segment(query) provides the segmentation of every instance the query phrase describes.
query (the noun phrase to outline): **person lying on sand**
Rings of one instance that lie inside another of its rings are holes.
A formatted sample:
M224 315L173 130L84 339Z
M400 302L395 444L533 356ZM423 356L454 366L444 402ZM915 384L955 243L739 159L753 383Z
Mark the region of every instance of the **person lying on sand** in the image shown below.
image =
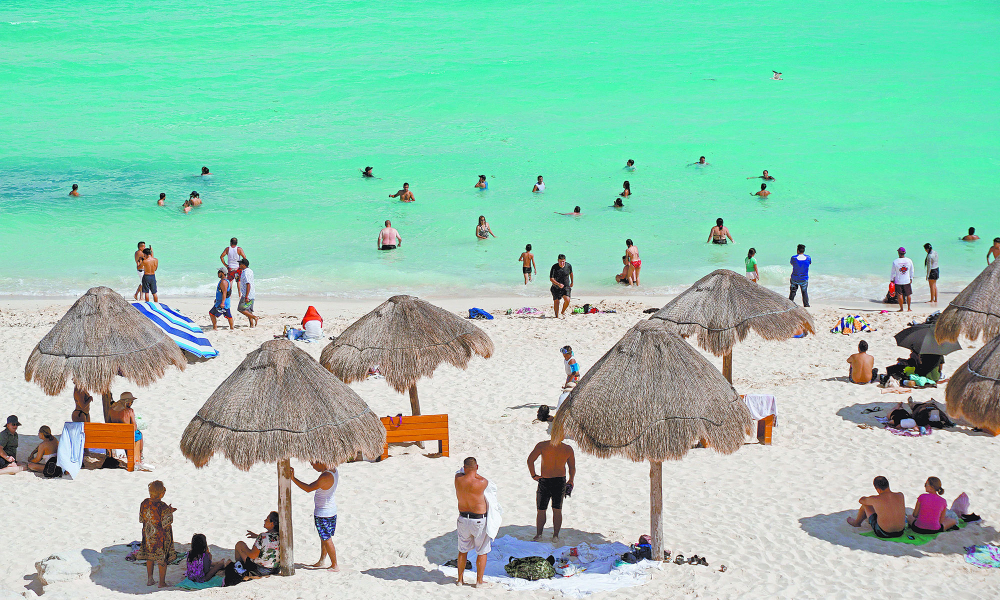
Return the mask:
M867 520L877 537L884 538L893 538L902 536L906 525L905 502L903 493L890 491L888 479L881 475L874 478L873 485L877 491L877 495L861 497L858 501L861 505L855 518L848 517L846 521L854 527L859 527Z
M850 356L847 360L849 367L849 377L852 382L858 384L867 384L877 379L877 368L873 368L874 359L871 355L867 354L868 346L866 340L861 340L858 345L858 352Z

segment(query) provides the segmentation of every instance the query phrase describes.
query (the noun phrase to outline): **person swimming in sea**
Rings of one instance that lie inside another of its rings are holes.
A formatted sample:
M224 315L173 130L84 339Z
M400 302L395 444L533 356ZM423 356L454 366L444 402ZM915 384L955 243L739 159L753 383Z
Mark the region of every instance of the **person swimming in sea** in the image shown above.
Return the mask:
M190 212L192 208L192 204L190 198L183 203L182 208L183 212L186 214Z
M165 206L165 202L166 194L164 193L159 193L159 198L157 202L158 206Z
M533 187L532 192L537 193L545 191L545 185L543 181L543 177L540 175L538 175L536 184Z
M203 166L201 170L201 176L208 176L212 175L212 174L207 166Z
M190 206L200 206L202 203L199 193L196 191L192 191L189 197Z
M747 177L747 179L762 179L766 181L773 181L776 179L768 174L768 170L764 169L762 175L760 176Z
M635 160L629 159L628 159L625 167L624 168L629 171L633 171L635 170L634 161Z
M374 176L372 172L373 167L369 166L366 166L362 171L362 176L366 178L373 178Z
M724 226L722 218L718 218L716 222L716 226L711 229L709 239L706 241L715 244L723 245L727 244L727 239L735 243L727 227Z
M399 198L401 202L412 202L416 200L413 194L409 189L409 184L404 181L403 189L399 190L394 194L389 195L390 198Z
M78 189L78 184L72 184L72 188L70 194L69 192L69 196L73 197L77 197L81 195L79 194Z
M772 71L773 74L772 79L775 80L782 80L782 72Z
M630 186L630 182L627 180L623 182L623 192L618 195L623 198L627 198L631 195Z
M750 194L753 196L758 196L762 198L768 197L770 193L766 188L766 183L762 183L760 191Z
M622 198L616 198L613 205L611 206L614 208L623 208L624 206Z
M556 212L556 214L567 216L580 216L581 214L581 210L580 206L575 206L573 212L568 213Z
M486 175L479 175L479 181L475 184L474 188L484 189L488 189L488 184L486 180Z
M975 234L975 227L969 227L968 231L968 235L961 238L961 241L976 241L981 238Z
M699 160L696 162L688 164L687 166L708 166L711 164L706 162L706 157L704 156L700 156Z

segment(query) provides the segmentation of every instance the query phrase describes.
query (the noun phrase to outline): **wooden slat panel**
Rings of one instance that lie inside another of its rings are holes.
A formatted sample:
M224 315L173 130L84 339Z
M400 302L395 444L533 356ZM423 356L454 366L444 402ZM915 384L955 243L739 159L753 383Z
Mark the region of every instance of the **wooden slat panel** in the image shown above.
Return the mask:
M404 415L402 418L403 426L408 424L427 423L447 423L448 419L448 415L444 414L445 415L424 415L408 416ZM385 425L391 425L391 423L399 423L399 417L382 417L381 420Z
M435 440L440 439L444 439L448 437L448 430L413 430L415 431L398 432L387 432L386 440L390 442L402 440L406 441L411 440L424 440L431 439Z

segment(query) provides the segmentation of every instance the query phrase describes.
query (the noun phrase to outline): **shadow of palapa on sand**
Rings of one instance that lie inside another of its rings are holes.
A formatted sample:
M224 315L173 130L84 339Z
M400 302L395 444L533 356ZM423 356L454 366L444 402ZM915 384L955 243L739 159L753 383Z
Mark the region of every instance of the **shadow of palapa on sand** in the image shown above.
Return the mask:
M835 413L845 420L859 424L867 424L879 430L885 427L877 421L876 417L887 417L893 408L899 401L891 402L881 402L857 404L842 408ZM960 423L956 426L944 429L935 429L934 434L962 434L975 437L994 437L987 432L974 430L971 426L962 423L961 419L955 419ZM880 409L873 412L865 412L873 409ZM907 405L904 399L903 406Z
M426 558L432 564L439 565L457 558L457 531L451 531L443 535L428 540L424 545ZM559 546L576 546L583 542L593 545L604 544L610 542L602 535L569 528L563 528L560 533ZM508 535L521 540L529 541L535 536L535 526L504 525L499 529L498 538ZM546 535L539 541L551 544L551 528L546 530Z
M857 510L847 510L839 512L800 518L799 522L803 530L811 536L834 544L852 549L890 556L901 556L922 557L932 555L965 555L964 547L994 541L999 533L991 526L984 525L982 521L970 523L962 530L942 533L934 540L922 546L918 546L863 536L859 533L871 531L870 525L865 524L857 528L853 527L846 522L847 518L856 516Z
M183 558L179 563L168 565L166 575L167 588L146 585L146 561L127 561L126 557L131 553L131 547L124 544L109 546L99 551L88 549L82 551L83 556L92 563L99 562L101 567L91 575L91 580L97 585L113 591L130 594L147 594L159 591L178 590L174 586L185 578L187 552L191 549L189 544L174 543L179 556ZM232 560L234 553L233 549L224 549L210 544L209 549L214 560ZM154 566L154 580L158 580L158 568Z

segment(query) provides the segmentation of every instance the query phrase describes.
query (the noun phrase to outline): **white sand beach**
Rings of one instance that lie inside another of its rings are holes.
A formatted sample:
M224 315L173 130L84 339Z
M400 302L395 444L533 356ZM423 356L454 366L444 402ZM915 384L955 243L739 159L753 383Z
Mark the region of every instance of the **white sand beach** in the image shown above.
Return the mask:
M204 532L217 558L228 557L247 529L260 530L265 515L276 508L276 467L264 464L242 473L219 455L204 469L197 469L179 452L180 435L196 411L251 350L300 319L310 303L325 317L324 336L334 335L382 301L259 298L260 326L208 332L221 356L168 374L146 389L117 379L113 392L132 391L138 398L133 408L147 421L145 459L156 471L84 470L76 480L47 480L29 472L0 477L0 512L3 516L0 589L31 597L40 590L33 564L62 549L84 549L101 556L102 568L89 578L45 587L46 598L184 597L297 599L302 598L502 598L516 593L502 589L460 589L436 567L456 556L456 505L452 475L465 456L476 456L483 475L497 483L505 512L501 533L529 540L534 533L534 483L524 461L534 444L547 437L547 425L534 421L539 403L556 404L564 374L559 346L572 344L584 372L652 307L662 306L666 298L617 299L604 304L616 314L574 315L566 319L502 316L478 323L497 345L491 360L474 359L465 372L446 365L419 386L423 413L450 415L451 457L427 457L437 445L392 447L387 461L343 464L337 497L339 513L335 539L342 573L299 569L291 579L275 576L230 588L194 592L146 587L144 566L126 561L123 545L142 537L137 515L149 482L160 478L168 488L164 501L177 508L172 532L179 548L186 549L193 533ZM738 392L774 393L779 406L773 446L761 446L752 438L733 456L695 448L682 461L664 464L665 547L677 554L707 556L710 567L666 564L642 586L591 596L595 598L997 598L1000 573L965 564L963 547L997 539L994 515L1000 515L1000 441L964 426L923 437L899 437L881 429L867 408L887 407L910 396L846 382L846 359L865 338L880 370L905 353L891 337L914 317L922 319L933 309L917 303L913 313L865 313L876 333L847 335L828 333L836 319L851 312L834 305L812 307L817 334L784 342L767 342L752 334L734 349L734 384ZM614 541L632 543L649 530L649 466L620 459L602 460L578 451L576 488L564 507L563 543ZM24 364L33 347L70 306L72 299L0 301L0 414L16 414L22 423L18 456L27 458L42 424L59 433L73 408L71 385L58 397L45 396L37 385L24 381ZM862 537L844 520L858 509L858 497L874 493L871 480L884 474L912 508L927 476L940 476L949 502L963 490L983 520L920 547ZM309 564L319 557L310 495L293 488L296 563ZM378 379L352 385L378 416L409 414L409 401ZM475 306L494 311L530 305L552 313L546 296L535 299L427 299L456 312ZM161 298L205 326L210 300ZM947 357L947 376L983 344L962 339L964 349ZM944 399L944 388L911 391L915 400ZM168 584L183 579L184 564L169 567ZM300 345L317 359L326 342ZM301 477L314 476L308 464L292 461ZM552 592L522 592L518 598L553 598ZM92 409L100 421L99 398Z

